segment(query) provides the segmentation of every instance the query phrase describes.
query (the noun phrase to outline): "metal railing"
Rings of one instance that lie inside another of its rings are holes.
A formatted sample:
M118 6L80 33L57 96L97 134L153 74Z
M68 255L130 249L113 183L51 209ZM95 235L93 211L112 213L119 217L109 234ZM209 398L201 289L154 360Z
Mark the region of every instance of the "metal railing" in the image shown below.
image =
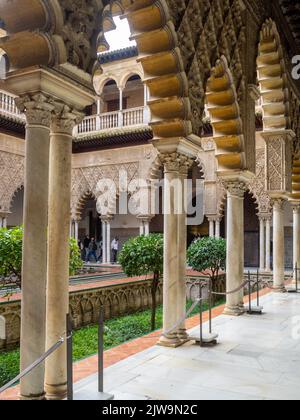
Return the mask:
M28 375L35 369L43 363L63 345L66 343L66 352L67 374L67 400L74 400L73 367L73 330L70 316L69 313L66 317L66 331L54 345L35 361L17 376L1 388L0 389L0 395L17 383L22 379ZM98 393L104 393L104 311L102 306L100 310L98 328Z

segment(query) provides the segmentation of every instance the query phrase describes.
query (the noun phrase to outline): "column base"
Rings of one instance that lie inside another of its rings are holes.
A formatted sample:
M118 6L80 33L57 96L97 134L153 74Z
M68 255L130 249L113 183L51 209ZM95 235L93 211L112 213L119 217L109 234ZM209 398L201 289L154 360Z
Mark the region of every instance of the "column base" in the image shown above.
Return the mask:
M273 292L276 293L287 293L287 288L286 290L285 286L274 286L273 288Z
M67 383L63 383L65 384L57 385L46 385L46 400L51 400L49 401L58 400L62 400L66 399L67 395Z
M187 340L188 342L189 338L189 335L187 334L187 330L185 328L179 329L177 336L178 336L178 337L181 341L183 340Z
M244 314L245 313L245 309L244 304L242 308L242 306L238 305L239 306L226 306L223 313L224 315L233 316L240 316Z
M163 334L157 344L157 345L165 347L174 348L180 347L181 346L187 342L190 341L188 338L184 340L182 340L176 335L168 336L164 336Z
M33 400L38 401L42 401L46 400L46 396L44 392L43 394L38 395L26 396L19 394L19 400L22 401L31 401Z

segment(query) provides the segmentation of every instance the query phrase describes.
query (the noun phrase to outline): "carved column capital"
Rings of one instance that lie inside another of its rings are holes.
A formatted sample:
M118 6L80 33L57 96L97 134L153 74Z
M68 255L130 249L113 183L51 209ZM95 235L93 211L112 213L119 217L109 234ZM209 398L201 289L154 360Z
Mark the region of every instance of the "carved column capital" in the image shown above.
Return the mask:
M192 165L194 161L193 159L183 154L176 152L172 153L167 153L162 154L159 156L161 163L164 167L165 172L177 172L181 174L182 175L187 175L189 169Z
M282 212L284 211L284 207L286 200L287 199L281 198L274 198L271 203L274 210Z
M80 124L84 117L84 114L72 108L65 104L60 102L56 102L55 107L53 111L53 115L51 123L51 128L52 132L57 133L72 135L73 130L76 125Z
M295 202L292 202L291 204L294 214L300 214L300 201L299 203Z
M246 183L242 181L238 180L222 180L222 184L229 194L236 197L243 198L244 198L244 195L248 188Z
M27 94L15 99L16 106L20 111L26 115L26 120L28 125L37 125L49 128L51 124L51 115L55 108L54 102L53 98L43 93L39 93L35 94Z

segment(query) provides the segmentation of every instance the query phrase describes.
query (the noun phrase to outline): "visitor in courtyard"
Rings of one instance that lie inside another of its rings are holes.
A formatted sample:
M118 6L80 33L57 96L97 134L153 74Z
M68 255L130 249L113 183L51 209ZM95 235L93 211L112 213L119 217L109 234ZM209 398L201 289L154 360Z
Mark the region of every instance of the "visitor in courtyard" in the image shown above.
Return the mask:
M112 252L112 258L113 264L116 264L117 262L118 253L119 249L119 240L116 236L112 242L111 246Z
M85 251L85 259L87 258L89 251L89 247L91 240L89 236L87 235L86 235L83 242L84 247Z
M88 247L88 252L86 260L86 263L90 262L90 258L94 256L95 262L99 262L98 261L97 253L98 247L96 243L95 238L92 238Z

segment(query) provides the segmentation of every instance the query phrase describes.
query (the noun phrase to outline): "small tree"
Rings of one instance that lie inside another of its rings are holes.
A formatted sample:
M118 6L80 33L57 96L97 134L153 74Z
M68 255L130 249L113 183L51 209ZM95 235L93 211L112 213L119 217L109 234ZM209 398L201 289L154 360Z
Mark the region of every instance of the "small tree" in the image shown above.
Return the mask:
M23 227L18 227L11 229L0 229L0 288L9 285L12 287L17 287L21 288L22 278L21 279L22 259L22 253L23 231ZM84 265L80 257L80 251L75 239L70 238L70 275L74 275Z
M21 227L17 227L9 230L7 229L0 229L0 285L3 285L3 283L7 283L14 284L18 287L21 287L21 278L22 256L22 252L23 230Z
M124 271L129 277L136 276L140 276L149 274L153 274L152 287L151 286L152 304L151 325L151 329L155 331L156 325L156 311L157 303L156 296L161 276L163 272L163 235L157 234L152 234L147 236L139 236L128 241L124 246L119 257L119 263L121 264Z
M188 263L194 270L204 274L204 273L209 275L212 285L217 280L220 270L225 270L226 260L226 241L222 238L210 238L206 237L195 241L191 245L188 250L187 257Z

